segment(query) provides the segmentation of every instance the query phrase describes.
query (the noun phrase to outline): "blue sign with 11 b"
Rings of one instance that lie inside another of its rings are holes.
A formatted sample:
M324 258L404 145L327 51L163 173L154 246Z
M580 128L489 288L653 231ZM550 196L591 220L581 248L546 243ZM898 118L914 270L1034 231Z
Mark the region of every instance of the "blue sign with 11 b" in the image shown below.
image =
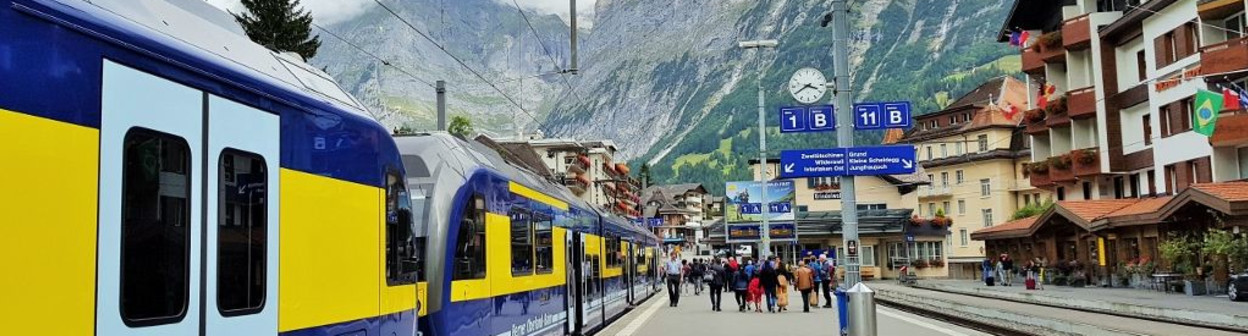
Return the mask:
M855 129L860 130L869 130L891 128L908 128L912 126L911 106L909 102L887 102L883 103L869 103L855 104L853 108Z
M817 106L802 106L782 107L780 110L781 133L817 132L828 131L832 131L836 129L834 110L833 106L829 105L821 105Z

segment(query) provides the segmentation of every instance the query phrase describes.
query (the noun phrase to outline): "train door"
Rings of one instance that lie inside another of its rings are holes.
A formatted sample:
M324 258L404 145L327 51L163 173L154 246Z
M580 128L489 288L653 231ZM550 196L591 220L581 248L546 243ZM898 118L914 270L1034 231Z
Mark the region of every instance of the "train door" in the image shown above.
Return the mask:
M579 232L569 230L566 236L567 258L567 286L565 300L565 305L568 317L567 321L567 325L565 330L567 334L575 335L580 333L580 322L582 319L582 302L581 304L583 271L581 266L584 258L583 253L583 248L577 248L582 245Z
M267 330L277 332L276 303L276 206L279 121L275 116L207 95L202 91L105 60L102 77L99 222L96 328L100 335L236 334Z

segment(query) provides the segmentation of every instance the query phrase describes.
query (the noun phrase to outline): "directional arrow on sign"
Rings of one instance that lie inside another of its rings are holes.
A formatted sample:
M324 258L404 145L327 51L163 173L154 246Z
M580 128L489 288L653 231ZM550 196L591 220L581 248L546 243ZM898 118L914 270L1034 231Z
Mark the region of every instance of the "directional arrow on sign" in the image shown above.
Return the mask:
M795 164L790 163L792 164L785 165L784 170L785 173L793 173L794 171L793 169L795 165Z
M909 160L902 159L901 161L903 165L904 168L909 169L913 168L913 162Z
M815 177L891 175L896 174L909 174L915 172L915 152L914 147L906 145L884 146L820 149L792 150L781 151L781 164L784 168L781 174L781 178Z

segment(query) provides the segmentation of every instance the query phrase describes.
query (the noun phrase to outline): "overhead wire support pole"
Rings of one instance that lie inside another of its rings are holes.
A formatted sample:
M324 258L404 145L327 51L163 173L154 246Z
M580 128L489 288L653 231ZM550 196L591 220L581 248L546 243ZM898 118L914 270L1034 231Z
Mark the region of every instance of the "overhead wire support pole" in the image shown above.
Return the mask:
M569 21L570 27L570 67L565 71L574 75L578 73L578 34L577 5L576 0L570 0L570 17Z
M760 185L761 221L761 238L759 255L763 258L769 257L771 244L770 243L769 207L767 190L769 185L767 177L767 157L765 115L765 97L762 83L765 71L761 63L762 58L761 53L763 49L774 49L779 45L777 40L756 40L739 42L739 47L743 49L754 49L759 52L758 56L760 64L757 84L758 90L758 116L760 149L759 154L760 160L758 181Z
M854 146L854 137L850 74L848 58L849 36L848 4L846 0L832 0L831 22L833 26L833 51L834 83L833 94L837 120L837 147L846 148ZM855 177L851 175L841 177L842 198L843 244L845 248L846 271L845 276L845 288L851 288L861 281L859 250L858 215L855 188Z

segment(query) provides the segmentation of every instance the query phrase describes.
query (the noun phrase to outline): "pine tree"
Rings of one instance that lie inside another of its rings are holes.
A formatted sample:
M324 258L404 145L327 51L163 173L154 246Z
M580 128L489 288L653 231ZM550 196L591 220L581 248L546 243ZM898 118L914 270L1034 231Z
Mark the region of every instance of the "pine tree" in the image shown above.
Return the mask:
M320 45L319 35L311 36L311 27L313 20L309 12L301 7L300 0L240 0L247 10L243 14L231 13L242 26L251 40L277 52L296 52L306 60L315 56Z
M651 184L651 178L650 165L644 162L639 170L639 176L642 184L642 188L648 188Z

